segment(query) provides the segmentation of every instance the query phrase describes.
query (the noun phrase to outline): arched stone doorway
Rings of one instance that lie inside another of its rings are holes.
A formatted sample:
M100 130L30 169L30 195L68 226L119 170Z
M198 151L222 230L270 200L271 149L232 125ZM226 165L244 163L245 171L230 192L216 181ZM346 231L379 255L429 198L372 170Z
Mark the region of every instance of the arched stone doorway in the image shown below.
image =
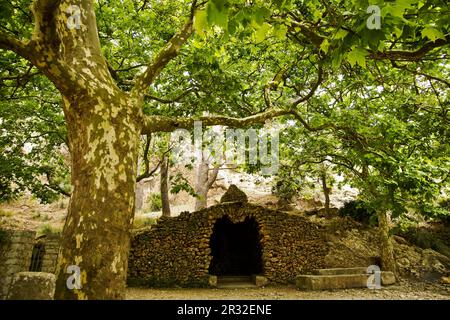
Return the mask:
M209 268L209 274L219 276L248 276L262 273L262 256L260 239L259 226L255 218L247 216L243 222L233 223L228 216L224 216L216 221L210 240L210 244L212 259Z
M30 265L29 270L29 271L36 272L41 272L42 270L43 262L45 254L45 244L43 240L39 239L33 248Z

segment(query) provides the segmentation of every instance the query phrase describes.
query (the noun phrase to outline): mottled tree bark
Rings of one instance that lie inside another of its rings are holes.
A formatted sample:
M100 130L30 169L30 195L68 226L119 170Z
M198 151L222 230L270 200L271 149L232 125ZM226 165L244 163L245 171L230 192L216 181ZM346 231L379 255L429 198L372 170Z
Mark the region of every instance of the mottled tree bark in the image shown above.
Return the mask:
M130 230L134 214L136 164L140 131L139 123L135 115L136 109L129 106L128 98L122 93L118 91L111 94L101 90L90 97L70 97L64 99L64 107L68 128L69 142L73 157L71 172L73 191L61 240L61 246L57 268L57 278L56 299L106 299L123 298L125 286ZM79 266L81 274L81 289L71 289L66 286L68 276L67 269L70 265Z
M196 175L195 192L197 196L195 204L195 211L201 210L207 207L207 201L208 193L213 184L216 180L220 166L221 165L216 165L211 169L209 164L202 156L202 160L199 164L196 171Z
M31 40L21 41L0 30L0 49L11 50L29 61L52 81L63 97L63 107L68 130L69 144L72 159L71 176L73 187L67 218L62 234L57 267L57 283L55 297L59 299L116 299L124 297L131 224L133 223L139 137L146 122L142 112L143 98L148 87L170 60L175 57L192 32L192 21L197 1L193 1L189 20L156 56L143 73L136 76L133 89L129 94L119 89L110 74L107 63L102 53L98 36L93 0L34 0L32 8L35 26ZM74 273L67 274L69 266L76 266L80 271L81 287L67 286L67 281ZM75 25L68 25L68 10L69 6L76 6L79 14Z
M390 227L389 220L387 212L383 210L379 210L377 213L379 231L380 241L380 249L381 267L383 271L392 271L397 278L397 269L394 256L394 250L392 240L390 233Z

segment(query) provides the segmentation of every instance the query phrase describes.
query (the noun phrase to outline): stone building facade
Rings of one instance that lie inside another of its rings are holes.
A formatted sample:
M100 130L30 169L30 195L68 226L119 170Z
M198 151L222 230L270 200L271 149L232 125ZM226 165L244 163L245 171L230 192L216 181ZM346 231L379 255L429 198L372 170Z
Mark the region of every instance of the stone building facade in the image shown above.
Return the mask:
M322 237L320 230L301 216L273 210L244 202L226 202L193 213L185 212L177 217L160 219L157 225L134 234L132 238L128 270L128 285L168 286L172 285L189 286L207 286L210 276L260 275L266 277L270 283L291 283L298 275L324 266L324 258L328 251L326 242Z
M36 238L36 231L12 230L1 230L0 245L0 299L5 299L14 274L26 271L36 271L54 273L55 271L59 247L59 235L49 235Z

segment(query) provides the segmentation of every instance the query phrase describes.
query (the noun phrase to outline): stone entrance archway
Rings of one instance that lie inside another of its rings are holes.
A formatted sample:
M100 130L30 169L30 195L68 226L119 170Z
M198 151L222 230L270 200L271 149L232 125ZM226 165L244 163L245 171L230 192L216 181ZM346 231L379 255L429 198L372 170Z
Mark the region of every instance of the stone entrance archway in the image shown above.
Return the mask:
M209 274L219 276L248 276L262 273L262 255L260 239L259 226L254 217L246 217L243 222L233 223L228 216L224 216L216 221L213 230L210 240L210 244L212 259L209 268Z

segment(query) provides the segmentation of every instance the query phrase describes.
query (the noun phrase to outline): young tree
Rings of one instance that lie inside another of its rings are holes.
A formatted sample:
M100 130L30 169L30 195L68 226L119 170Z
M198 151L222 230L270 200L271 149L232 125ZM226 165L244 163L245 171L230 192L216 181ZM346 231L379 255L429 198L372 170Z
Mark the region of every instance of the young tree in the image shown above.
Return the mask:
M162 206L162 216L165 217L170 217L171 215L169 195L169 160L168 156L164 155L163 155L161 160L160 173L160 187Z
M207 207L207 203L208 193L212 186L216 180L220 168L220 164L215 163L211 169L208 159L207 159L202 155L201 160L198 165L196 169L196 180L194 189L196 194L195 208L193 209L196 211L203 209Z

